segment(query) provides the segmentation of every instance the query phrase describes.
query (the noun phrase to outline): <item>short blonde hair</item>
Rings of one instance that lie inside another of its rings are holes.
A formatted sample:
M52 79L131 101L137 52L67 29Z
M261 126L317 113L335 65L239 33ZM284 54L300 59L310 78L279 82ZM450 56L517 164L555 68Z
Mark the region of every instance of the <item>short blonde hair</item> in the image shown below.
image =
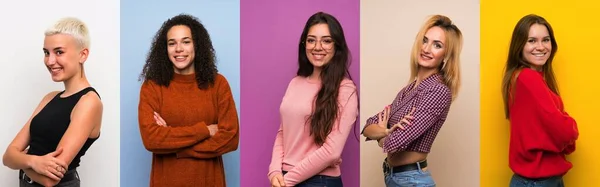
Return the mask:
M411 56L411 82L413 78L416 78L419 66L418 63L418 59L423 43L423 39L426 32L431 28L436 26L442 28L445 32L447 45L445 58L440 66L440 72L443 77L444 84L450 88L453 100L456 98L460 85L460 56L463 41L461 32L458 28L448 17L441 15L434 15L429 17L425 23L422 26L416 37L416 39L413 45Z
M88 28L85 23L78 19L73 17L67 17L61 19L54 24L45 31L45 36L51 36L57 34L66 34L70 35L74 37L79 47L84 48L90 48L90 40Z

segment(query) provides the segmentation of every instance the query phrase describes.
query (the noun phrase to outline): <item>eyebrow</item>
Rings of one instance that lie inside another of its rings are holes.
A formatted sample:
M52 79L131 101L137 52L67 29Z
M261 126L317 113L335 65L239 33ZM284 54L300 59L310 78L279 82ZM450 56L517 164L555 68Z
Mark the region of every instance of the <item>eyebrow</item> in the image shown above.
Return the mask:
M548 35L543 37L540 37L544 39L545 38L552 38ZM528 39L538 39L535 37L528 37Z
M185 37L180 40L191 39L191 37L190 37ZM176 39L170 38L172 39L168 39L167 41L176 41Z
M63 47L56 47L52 50L55 51L63 49ZM46 47L45 49L44 47L43 50L47 51Z
M323 36L320 38L327 38L325 37L331 38L331 36L329 35L325 35L327 36ZM317 36L313 35L308 35L308 37L312 37L317 38Z
M442 41L438 40L433 40L433 42L436 42L441 44L444 45L444 43ZM424 39L430 40L429 39L429 38L425 36L424 35Z

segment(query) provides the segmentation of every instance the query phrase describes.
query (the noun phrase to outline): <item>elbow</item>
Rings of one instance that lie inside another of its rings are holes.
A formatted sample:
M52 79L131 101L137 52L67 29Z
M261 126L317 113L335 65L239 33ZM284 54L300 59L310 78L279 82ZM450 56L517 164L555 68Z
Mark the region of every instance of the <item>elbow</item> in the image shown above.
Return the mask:
M13 169L13 168L9 166L8 162L8 158L6 157L8 157L6 151L4 155L3 154L3 158L2 162L3 160L3 165L12 169Z
M332 147L331 146L328 152L327 151L325 158L324 156L324 160L327 164L328 162L330 166L336 165L340 163L343 149L343 147L336 148Z
M16 167L11 161L9 153L10 155L10 150L6 150L6 151L3 156L3 165L11 169L15 170L20 169Z
M158 149L152 142L152 141L145 138L142 138L142 142L144 146L145 149L151 152L154 152L158 150Z
M326 160L327 164L328 162L330 166L336 165L340 164L341 160L341 152L339 153L335 153L329 156Z

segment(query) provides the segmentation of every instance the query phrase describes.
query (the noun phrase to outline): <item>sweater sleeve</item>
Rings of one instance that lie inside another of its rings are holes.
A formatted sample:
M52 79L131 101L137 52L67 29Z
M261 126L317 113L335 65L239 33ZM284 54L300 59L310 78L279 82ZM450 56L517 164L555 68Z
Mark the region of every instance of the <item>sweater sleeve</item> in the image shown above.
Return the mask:
M574 119L560 109L553 99L551 91L549 91L542 77L531 70L523 70L518 77L515 86L515 102L521 102L520 106L528 106L533 111L534 116L538 118L543 126L541 129L547 134L548 141L536 140L539 143L532 144L526 149L536 149L540 148L546 150L556 152L563 152L571 145L569 152L574 151L574 143L578 136L577 124Z
M391 153L405 150L409 144L420 136L441 119L446 117L447 113L451 103L452 95L448 87L441 85L435 85L434 87L425 91L418 106L415 106L415 110L413 114L414 119L411 121L411 125L405 127L405 130L397 129L392 132L386 139L383 146L384 152Z
M309 154L289 171L285 174L284 179L286 186L293 186L319 173L328 167L338 162L340 158L347 139L355 123L358 116L358 100L356 90L356 88L353 83L346 83L341 86L338 101L340 108L340 112L338 118L334 123L334 127L326 139L323 145L313 152Z
M268 178L271 179L275 174L282 173L282 169L284 153L283 142L283 131L281 123L280 126L277 132L275 140L273 147L271 162L269 166Z
M284 154L283 125L284 124L280 123L278 131L277 131L273 147L271 162L269 166L269 170L267 175L269 180L272 179L273 176L277 174L281 174L282 173L283 161L285 153ZM293 87L294 82L296 78L293 78L288 85L284 94L284 98L286 94L287 95L291 87Z
M163 127L158 125L154 119L154 112L160 110L160 90L159 86L150 81L145 81L141 88L140 99L138 109L138 115L139 127L142 141L146 149L154 153L161 154L173 153L185 147L193 145L201 140L208 138L210 135L207 127L205 123L201 122L186 126L170 127L172 126Z
M233 96L229 85L226 79L220 75L219 75L217 79L216 91L218 96L218 107L217 105L218 120L217 124L219 130L215 135L177 153L177 158L187 157L191 157L203 159L217 157L230 152L237 150L239 142L239 122L236 108Z

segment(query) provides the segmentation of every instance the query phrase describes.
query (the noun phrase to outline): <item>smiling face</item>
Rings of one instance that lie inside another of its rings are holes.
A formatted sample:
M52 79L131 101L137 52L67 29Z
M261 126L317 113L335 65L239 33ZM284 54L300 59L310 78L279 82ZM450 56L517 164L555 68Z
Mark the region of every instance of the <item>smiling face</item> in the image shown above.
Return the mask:
M541 68L547 61L551 54L552 46L551 38L549 34L548 30L545 25L539 24L534 24L530 27L527 41L523 49L523 56L526 62L528 62L534 68L541 71Z
M423 39L418 61L419 66L422 67L431 69L439 67L444 59L446 51L446 38L445 33L443 29L437 26L429 28L425 34Z
M76 75L81 75L81 67L85 61L87 57L87 49L82 49L78 46L74 37L70 35L66 34L53 34L55 35L46 36L44 40L44 45L43 49L44 55L44 62L48 70L51 74L52 80L56 82L60 82L68 80Z
M187 75L195 72L194 65L193 60L194 62L195 53L191 30L188 26L182 25L176 25L169 29L167 33L167 47L169 58L173 65L175 73Z
M335 49L334 42L331 36L328 25L323 23L322 23L311 26L309 30L305 43L306 47L306 53L307 57L311 64L315 67L320 68L329 62L333 57L335 53Z

